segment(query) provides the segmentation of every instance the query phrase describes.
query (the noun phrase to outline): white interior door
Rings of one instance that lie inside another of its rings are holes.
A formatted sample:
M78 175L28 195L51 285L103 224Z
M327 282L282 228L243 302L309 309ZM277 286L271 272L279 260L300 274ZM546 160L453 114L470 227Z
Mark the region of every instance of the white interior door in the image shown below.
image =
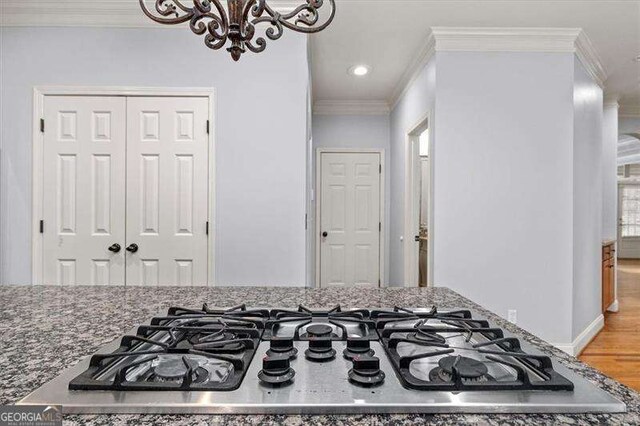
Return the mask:
M350 285L375 286L380 285L380 184L380 167L381 161L379 153L321 153L320 166L320 219L320 283L321 287Z
M125 196L123 191L125 176L125 99L116 97L90 97L46 96L44 103L44 114L45 124L43 158L44 177L43 188L43 284L73 285L78 284L110 285L123 285L125 281L124 252L125 234ZM119 251L108 251L113 244L119 244L123 248Z
M208 98L150 97L134 97L127 99L127 237L127 285L206 285L208 252L207 239L208 193L208 139L207 132Z

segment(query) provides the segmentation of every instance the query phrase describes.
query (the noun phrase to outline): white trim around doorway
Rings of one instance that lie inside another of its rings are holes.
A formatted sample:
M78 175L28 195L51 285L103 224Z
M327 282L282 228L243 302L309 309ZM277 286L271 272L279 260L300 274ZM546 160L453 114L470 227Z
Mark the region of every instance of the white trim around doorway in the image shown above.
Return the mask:
M215 206L215 158L216 146L215 142L216 118L217 114L215 113L216 101L214 88L165 88L121 86L36 86L33 90L32 152L32 281L34 285L43 284L43 236L40 232L40 219L43 215L43 182L44 134L40 130L40 121L44 114L44 102L45 96L111 96L134 97L207 97L209 104L209 157L208 161L209 187L208 220L209 224L208 245L208 286L215 286Z
M386 201L385 196L386 176L385 153L384 149L344 148L317 148L315 164L316 169L315 184L315 232L314 236L315 242L315 287L320 289L320 241L321 223L320 219L321 203L320 187L322 175L321 174L321 158L323 153L378 153L380 157L381 172L380 177L380 220L381 226L379 246L379 266L380 288L385 287L386 285L384 264L385 266L385 235L386 231L385 212Z
M406 254L413 252L415 242L412 227L413 218L412 211L415 201L413 196L416 183L413 178L412 168L413 156L412 145L417 142L419 135L429 128L429 178L430 182L429 195L430 200L428 208L429 212L428 223L428 258L427 287L433 287L434 229L434 185L435 155L433 123L433 116L431 110L424 115L413 125L408 128L405 134L404 161L405 166L404 187L404 216L403 237L404 287L418 287L419 283L412 277L417 276L418 258Z

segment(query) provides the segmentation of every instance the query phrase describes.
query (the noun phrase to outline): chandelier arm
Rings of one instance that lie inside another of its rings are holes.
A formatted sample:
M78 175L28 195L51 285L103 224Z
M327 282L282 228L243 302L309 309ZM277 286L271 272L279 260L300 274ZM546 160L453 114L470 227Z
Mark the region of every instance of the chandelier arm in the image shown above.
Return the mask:
M263 15L265 11L266 5L266 0L253 0L248 3L254 5L250 8L251 14L254 17L259 17ZM248 17L249 16L245 15L245 19L248 23Z
M226 37L227 28L225 27L222 19L218 16L212 13L208 13L204 14L194 15L190 22L190 27L193 32L198 35L202 35L208 32L218 40L222 37ZM208 23L202 22L208 18ZM223 32L216 32L219 28Z
M223 47L226 43L228 38L226 34L219 38L209 29L209 33L205 37L204 42L207 47L213 50L217 50Z
M211 3L216 3L216 0L193 0L194 6L194 8L202 14L205 14L211 12Z
M270 40L276 40L280 38L283 34L284 30L283 23L281 20L281 15L277 12L273 11L268 5L266 7L267 15L253 20L251 22L252 25L256 26L261 23L266 23L270 25L270 26L265 33Z
M182 4L181 0L173 0L173 3L184 12L188 12L192 10L192 8L187 7Z
M264 51L266 47L266 41L263 37L259 37L255 39L255 44L254 46L253 41L246 41L245 45L251 52L255 53L259 53Z
M335 16L336 10L335 0L328 0L331 9L330 16L320 25L315 26L319 20L319 14L318 10L322 8L324 4L324 0L306 0L306 4L302 4L289 13L281 14L275 11L267 4L265 10L269 17L265 16L256 19L252 21L253 25L263 22L268 22L272 23L276 21L286 28L303 33L313 33L321 31L330 25Z
M147 17L156 22L170 25L179 24L188 21L193 17L194 13L193 9L186 8L185 14L181 16L177 11L175 4L170 3L166 3L166 0L156 0L155 7L156 12L162 16L158 16L148 10L143 0L139 0L140 6ZM167 16L175 14L176 18L168 18Z

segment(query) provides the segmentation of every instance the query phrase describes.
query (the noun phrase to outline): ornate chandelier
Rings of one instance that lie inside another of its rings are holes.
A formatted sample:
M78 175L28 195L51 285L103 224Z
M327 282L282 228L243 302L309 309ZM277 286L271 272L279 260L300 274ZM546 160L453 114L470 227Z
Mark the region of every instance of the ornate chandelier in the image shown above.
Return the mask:
M227 0L227 9L223 6L221 0L193 0L193 7L186 7L183 0L155 0L155 9L150 11L145 4L145 0L139 0L144 13L155 22L172 25L189 22L190 28L196 35L204 35L205 45L214 50L221 49L229 40L231 45L227 49L235 61L239 60L241 55L247 50L257 53L265 50L267 42L263 36L255 37L257 24L269 25L264 34L271 40L276 40L281 37L285 28L304 33L313 33L321 31L329 25L335 16L335 0L328 0L331 10L329 16L321 24L319 10L324 5L324 0L309 0L289 12L281 14L268 5L266 0Z

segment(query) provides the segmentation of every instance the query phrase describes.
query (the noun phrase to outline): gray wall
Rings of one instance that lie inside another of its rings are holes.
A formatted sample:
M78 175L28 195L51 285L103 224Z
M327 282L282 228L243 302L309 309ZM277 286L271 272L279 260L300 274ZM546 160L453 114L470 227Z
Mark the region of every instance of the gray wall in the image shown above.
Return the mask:
M391 179L391 199L390 248L390 285L402 286L405 284L404 275L404 244L402 240L404 232L405 198L405 150L407 134L411 131L413 127L429 113L434 111L435 105L436 79L436 61L435 57L430 60L398 102L391 113L391 159L390 163ZM434 164L436 164L437 148L436 146L430 154ZM430 122L430 131L435 136L435 124ZM433 239L438 229L429 229L430 235ZM435 285L441 285L436 280Z
M383 149L385 153L385 162L386 166L385 183L385 277L381 277L384 285L389 282L389 246L390 178L392 170L390 168L390 143L389 139L390 125L389 115L313 115L313 151L312 160L313 182L312 187L315 193L316 184L315 180L316 152L317 148L342 148ZM312 230L313 240L312 259L314 259L312 266L313 276L315 280L315 227L315 199L310 214L310 226Z
M437 65L435 191L435 217L434 282L440 286L448 286L506 318L509 309L517 310L518 324L551 342L571 342L571 318L573 210L573 54L517 53L437 52Z
M226 51L212 52L205 47L201 39L185 28L178 30L167 29L7 28L2 27L2 106L0 182L0 243L2 255L0 262L0 282L25 284L31 281L31 221L37 218L31 218L32 88L38 85L91 85L177 87L214 87L217 92L216 129L216 183L217 205L215 219L217 284L305 285L305 224L306 122L308 78L306 37L288 32L278 41L269 43L266 52L256 55L248 52L239 63L233 63Z
M601 279L602 205L602 140L603 94L601 89L586 72L579 60L574 58L574 86L573 101L574 105L573 166L573 287L573 316L572 341L601 314Z

